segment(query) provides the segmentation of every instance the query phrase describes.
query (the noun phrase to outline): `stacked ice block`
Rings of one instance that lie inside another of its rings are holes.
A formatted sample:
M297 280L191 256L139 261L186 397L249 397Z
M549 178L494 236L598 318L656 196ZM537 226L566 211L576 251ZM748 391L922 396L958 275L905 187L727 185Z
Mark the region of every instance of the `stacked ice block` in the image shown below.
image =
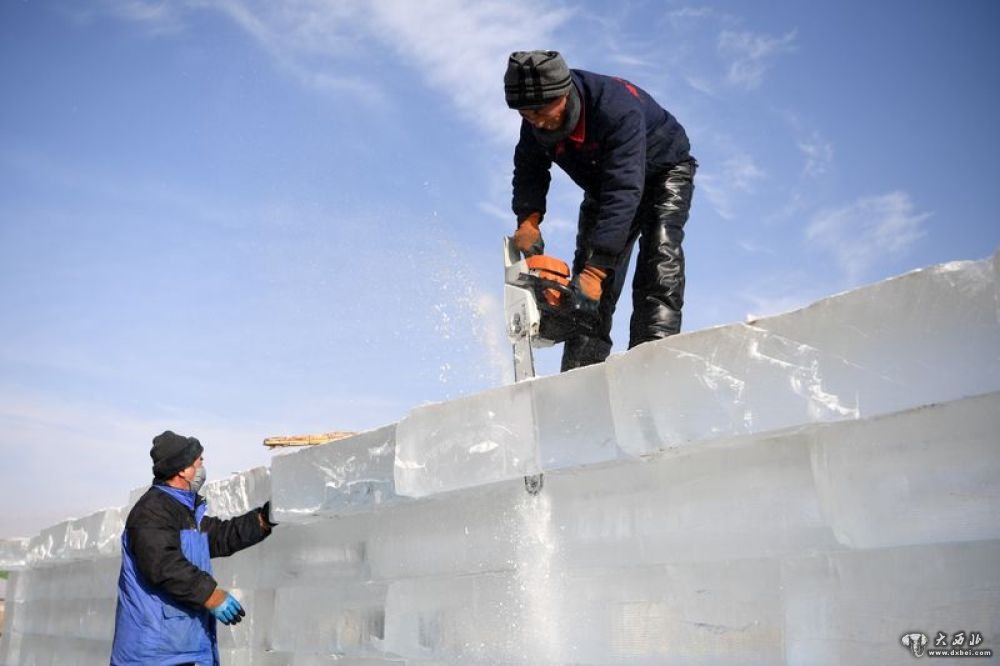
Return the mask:
M219 584L233 589L250 613L241 625L219 631L224 664L777 664L912 663L903 634L979 634L982 649L1000 648L1000 297L997 256L989 260L940 265L836 296L784 315L681 335L613 357L601 365L415 409L402 422L334 443L275 456L269 470L252 470L206 490L214 513L233 516L272 497L277 531L261 545L215 563ZM107 663L118 560L107 544L116 524L108 512L47 529L29 542L0 542L0 560L13 569L0 662L7 664ZM545 473L541 495L525 494L522 476Z

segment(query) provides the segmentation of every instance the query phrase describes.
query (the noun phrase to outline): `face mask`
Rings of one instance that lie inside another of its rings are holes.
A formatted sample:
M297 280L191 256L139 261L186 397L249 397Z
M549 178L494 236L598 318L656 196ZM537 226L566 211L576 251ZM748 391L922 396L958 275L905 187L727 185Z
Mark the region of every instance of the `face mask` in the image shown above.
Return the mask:
M206 480L206 471L204 465L197 468L196 469L194 477L190 481L190 491L197 494L203 486Z
M533 132L536 139L546 148L550 148L561 141L567 138L575 128L579 120L581 109L581 101L574 84L570 90L567 101L564 123L560 129L549 131L533 128Z

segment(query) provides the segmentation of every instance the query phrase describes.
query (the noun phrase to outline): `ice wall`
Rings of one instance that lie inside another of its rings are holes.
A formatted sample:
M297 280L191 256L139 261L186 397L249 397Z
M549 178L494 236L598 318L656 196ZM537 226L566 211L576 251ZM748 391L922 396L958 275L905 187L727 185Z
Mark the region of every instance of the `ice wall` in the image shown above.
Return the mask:
M205 492L216 515L236 515L271 498L280 526L266 543L214 564L221 584L236 591L249 612L246 622L219 632L225 664L777 664L912 663L903 634L979 633L984 649L1000 645L1000 299L997 256L990 260L944 264L826 299L793 313L681 335L613 357L601 365L415 409L402 422L341 441L275 456L270 465L210 484ZM12 569L0 664L106 664L113 623L120 529L129 505L54 525L29 540L0 541L0 568ZM521 476L545 472L542 494L526 495Z

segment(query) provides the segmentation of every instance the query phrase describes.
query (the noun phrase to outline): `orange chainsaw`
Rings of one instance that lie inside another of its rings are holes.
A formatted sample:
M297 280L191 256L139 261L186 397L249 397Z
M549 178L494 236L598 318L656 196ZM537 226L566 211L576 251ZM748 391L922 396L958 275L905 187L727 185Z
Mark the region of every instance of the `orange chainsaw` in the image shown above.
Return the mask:
M583 306L570 286L570 268L565 262L547 255L538 255L522 258L511 237L504 237L505 276L504 301L506 329L513 348L515 383L535 377L534 361L532 349L552 346L580 333L593 333L597 323L596 316L592 309ZM529 493L537 494L542 486L542 475L525 476L525 484Z

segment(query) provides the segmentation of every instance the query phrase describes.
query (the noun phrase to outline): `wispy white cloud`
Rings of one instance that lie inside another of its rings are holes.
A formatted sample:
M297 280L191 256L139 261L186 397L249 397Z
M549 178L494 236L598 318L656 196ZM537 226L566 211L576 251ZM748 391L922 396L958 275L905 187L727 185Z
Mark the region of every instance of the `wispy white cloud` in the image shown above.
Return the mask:
M750 155L743 153L727 157L723 164L724 177L731 183L733 188L746 192L752 192L757 182L764 178L766 174L756 163Z
M513 214L510 209L501 207L492 201L482 201L477 204L477 209L488 217L498 222L505 228L511 227L513 218Z
M343 1L307 0L278 3L249 0L203 0L180 5L189 11L211 9L222 13L255 38L284 70L306 85L318 90L349 94L373 106L393 98L387 87L355 73L359 59L384 59L386 49L397 52L399 66L411 68L428 86L443 94L464 118L491 136L508 141L517 126L517 117L509 112L502 100L502 75L508 53L514 50L534 48L554 42L552 33L572 16L572 10L523 0L500 3L469 0L442 0L430 3L403 0ZM112 0L113 13L124 19L165 26L176 24L178 11L163 7L166 3L138 0Z
M864 278L871 268L886 258L897 259L903 257L926 232L924 223L932 216L932 212L919 212L906 192L896 191L881 195L862 198L848 206L820 212L812 219L805 232L806 241L813 246L832 255L850 283L855 283Z
M813 291L801 290L783 292L768 293L758 292L746 292L741 295L748 304L748 309L745 316L745 321L750 322L763 318L789 312L803 307L816 299L816 295Z
M751 195L755 192L757 184L765 178L767 174L756 162L751 155L743 152L736 152L731 154L721 162L721 170L700 171L697 177L697 184L718 214L725 219L733 219L736 215L736 203L740 196Z
M63 3L58 6L58 11L81 24L89 24L98 17L108 14L133 23L139 26L151 35L176 34L184 29L183 15L185 2L167 2L163 0L100 0L92 3Z
M739 301L745 312L744 319L750 321L791 311L805 306L826 295L821 291L829 286L818 282L806 270L787 267L768 258L768 265L772 265L773 269L762 268L751 275L738 292ZM773 254L766 247L759 251L764 254Z
M694 74L684 74L684 79L688 86L700 93L713 98L718 96L718 92L710 77Z
M447 96L462 115L490 135L509 142L519 121L506 107L502 97L502 77L508 54L514 50L535 48L552 42L553 32L571 16L570 11L524 0L498 3L463 0L448 0L432 3L411 2L407 0L380 0L373 3L373 32L399 53L403 62L409 63L430 87Z
M114 5L117 12L126 18L144 23L162 25L176 25L178 18L175 6L162 0L156 1L132 0L118 0Z
M829 172L832 167L834 159L834 148L832 143L822 138L818 132L814 132L809 136L799 140L797 145L805 160L803 172L807 177L819 177Z
M695 22L710 18L718 17L718 13L715 9L707 7L683 7L678 9L672 10L667 13L667 18L675 27L688 26Z
M353 73L352 61L361 54L374 52L374 46L366 38L368 32L359 29L368 14L365 5L354 2L320 3L316 2L258 3L245 0L209 0L203 5L219 11L256 39L282 69L306 87L330 94L346 94L361 104L377 106L386 102L388 95L379 83Z
M798 31L792 30L779 38L746 31L723 30L719 36L717 44L720 55L730 60L727 73L727 79L730 84L750 90L759 88L763 82L765 73L771 66L774 59L780 54L792 52L796 49L795 41Z
M739 247L749 254L763 254L772 256L777 254L776 250L773 246L749 240L743 239L738 242Z

